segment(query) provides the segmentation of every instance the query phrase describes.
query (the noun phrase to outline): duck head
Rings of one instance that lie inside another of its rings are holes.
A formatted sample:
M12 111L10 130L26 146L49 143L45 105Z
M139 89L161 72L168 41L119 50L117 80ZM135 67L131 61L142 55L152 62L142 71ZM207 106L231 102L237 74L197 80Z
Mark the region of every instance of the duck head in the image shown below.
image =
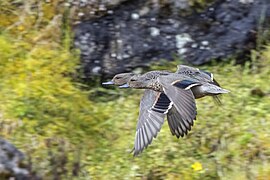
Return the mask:
M156 82L158 77L164 75L168 75L168 72L166 71L151 71L142 75L138 75L131 77L127 84L128 84L129 87L139 89L151 89L154 85Z
M105 82L101 84L106 85L115 85L120 86L125 84L129 81L131 77L135 75L134 73L121 73L116 75L115 75L111 81Z
M127 84L123 86L128 87L139 89L142 89L147 87L149 83L145 78L145 76L143 75L136 75L132 77L131 77ZM123 87L122 85L121 87Z

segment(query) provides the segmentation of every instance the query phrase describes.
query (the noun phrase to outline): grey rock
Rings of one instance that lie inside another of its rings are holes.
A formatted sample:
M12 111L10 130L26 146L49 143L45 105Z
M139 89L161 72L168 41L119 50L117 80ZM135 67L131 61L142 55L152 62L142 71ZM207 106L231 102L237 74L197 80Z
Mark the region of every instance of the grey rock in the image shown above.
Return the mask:
M8 142L2 139L0 139L0 176L1 178L1 174L10 174L15 177L18 178L18 177L22 178L24 177L28 177L29 173L28 170L23 168L19 167L20 162L24 159L24 157L23 153L18 150L18 149Z
M121 72L130 71L135 68L147 66L153 62L162 59L172 60L175 55L194 65L200 65L208 62L214 59L220 60L232 56L239 57L240 60L252 48L256 47L256 38L258 35L258 25L263 16L265 20L260 26L263 26L269 23L270 11L270 0L242 1L230 1L218 0L201 13L194 12L194 13L186 16L182 16L175 11L175 7L181 10L181 7L175 6L176 0L166 1L167 5L151 4L154 0L128 0L120 3L112 9L108 9L114 14L107 14L101 17L82 22L74 27L75 35L75 46L81 50L81 60L84 71L87 78L97 74L109 77Z
M35 175L26 168L22 166L22 162L25 158L24 154L20 151L13 145L12 144L5 140L0 138L0 179L6 178L11 179L13 178L19 180L40 180L41 178Z
M64 3L64 6L69 7L72 9L72 13L70 17L72 18L74 22L80 22L83 18L83 20L95 18L102 16L106 14L113 14L113 10L111 10L111 9L128 0L66 0L68 1Z

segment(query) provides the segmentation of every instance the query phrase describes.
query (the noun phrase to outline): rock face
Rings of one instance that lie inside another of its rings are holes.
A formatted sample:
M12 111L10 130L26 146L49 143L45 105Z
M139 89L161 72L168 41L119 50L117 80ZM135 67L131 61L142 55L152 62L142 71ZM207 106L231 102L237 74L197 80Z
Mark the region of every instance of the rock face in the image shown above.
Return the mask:
M81 50L81 59L86 77L90 77L93 75L104 75L108 77L120 72L129 71L137 67L144 66L148 66L151 62L163 59L172 60L176 55L182 58L187 62L196 65L200 65L208 62L214 59L220 59L232 56L241 57L252 48L256 45L256 39L258 36L258 27L262 27L269 22L270 12L270 0L218 0L201 13L194 13L184 16L180 16L176 8L175 1L171 0L161 6L156 6L151 3L155 0L129 0L119 4L112 9L107 10L106 15L86 21L82 22L75 27L75 46ZM180 9L184 7L176 6Z
M0 179L8 179L13 177L14 178L21 180L33 179L37 179L39 178L31 177L29 172L27 169L20 167L20 164L24 157L23 153L18 150L18 149L8 142L2 139L0 139Z

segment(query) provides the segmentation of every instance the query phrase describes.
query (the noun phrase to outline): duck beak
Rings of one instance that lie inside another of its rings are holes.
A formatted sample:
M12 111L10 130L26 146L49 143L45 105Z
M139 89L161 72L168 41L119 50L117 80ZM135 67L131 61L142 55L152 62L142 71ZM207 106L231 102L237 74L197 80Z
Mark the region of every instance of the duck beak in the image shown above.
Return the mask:
M103 82L102 85L114 85L114 82L113 81L109 81L107 82Z
M124 85L119 86L119 88L129 88L129 85L128 84L124 84Z

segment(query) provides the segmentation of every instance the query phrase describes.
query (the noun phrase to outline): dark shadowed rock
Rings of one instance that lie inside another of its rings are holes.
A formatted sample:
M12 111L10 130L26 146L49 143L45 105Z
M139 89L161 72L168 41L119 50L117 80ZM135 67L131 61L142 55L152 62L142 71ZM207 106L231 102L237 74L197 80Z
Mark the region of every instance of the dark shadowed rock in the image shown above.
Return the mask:
M22 167L22 162L24 158L24 154L20 151L13 145L5 140L0 138L0 179L7 179L14 178L17 180L38 180L42 179L34 175L30 172L24 167Z
M213 59L220 59L235 55L239 62L244 54L256 46L256 38L261 35L257 33L260 26L264 27L269 24L270 10L270 1L264 0L253 1L251 0L240 0L238 1L225 1L227 2L218 1L204 13L200 14L200 19L197 15L192 17L193 23L190 25L197 28L192 28L191 32L193 41L184 46L188 49L184 54L187 61L193 64L198 65L211 61ZM192 48L197 44L196 48ZM267 20L262 22L262 19ZM197 23L199 19L200 23Z
M75 46L81 50L81 57L82 63L86 77L93 75L100 75L111 76L117 73L128 71L141 66L148 66L151 62L163 59L172 60L175 55L181 57L186 61L192 64L198 65L206 63L213 59L220 59L232 56L241 57L252 48L255 47L256 38L258 35L258 27L266 23L270 16L270 2L267 0L232 0L230 1L218 0L202 13L195 13L185 16L180 16L175 9L175 1L167 1L167 4L160 6L154 6L149 2L152 0L130 0L121 3L112 9L108 10L108 13L101 17L87 21L82 22L75 27Z
M8 142L2 139L0 139L0 177L6 176L11 177L15 177L21 179L22 179L26 178L29 174L28 170L19 167L20 162L24 159L24 157L23 153L18 150L18 149Z

